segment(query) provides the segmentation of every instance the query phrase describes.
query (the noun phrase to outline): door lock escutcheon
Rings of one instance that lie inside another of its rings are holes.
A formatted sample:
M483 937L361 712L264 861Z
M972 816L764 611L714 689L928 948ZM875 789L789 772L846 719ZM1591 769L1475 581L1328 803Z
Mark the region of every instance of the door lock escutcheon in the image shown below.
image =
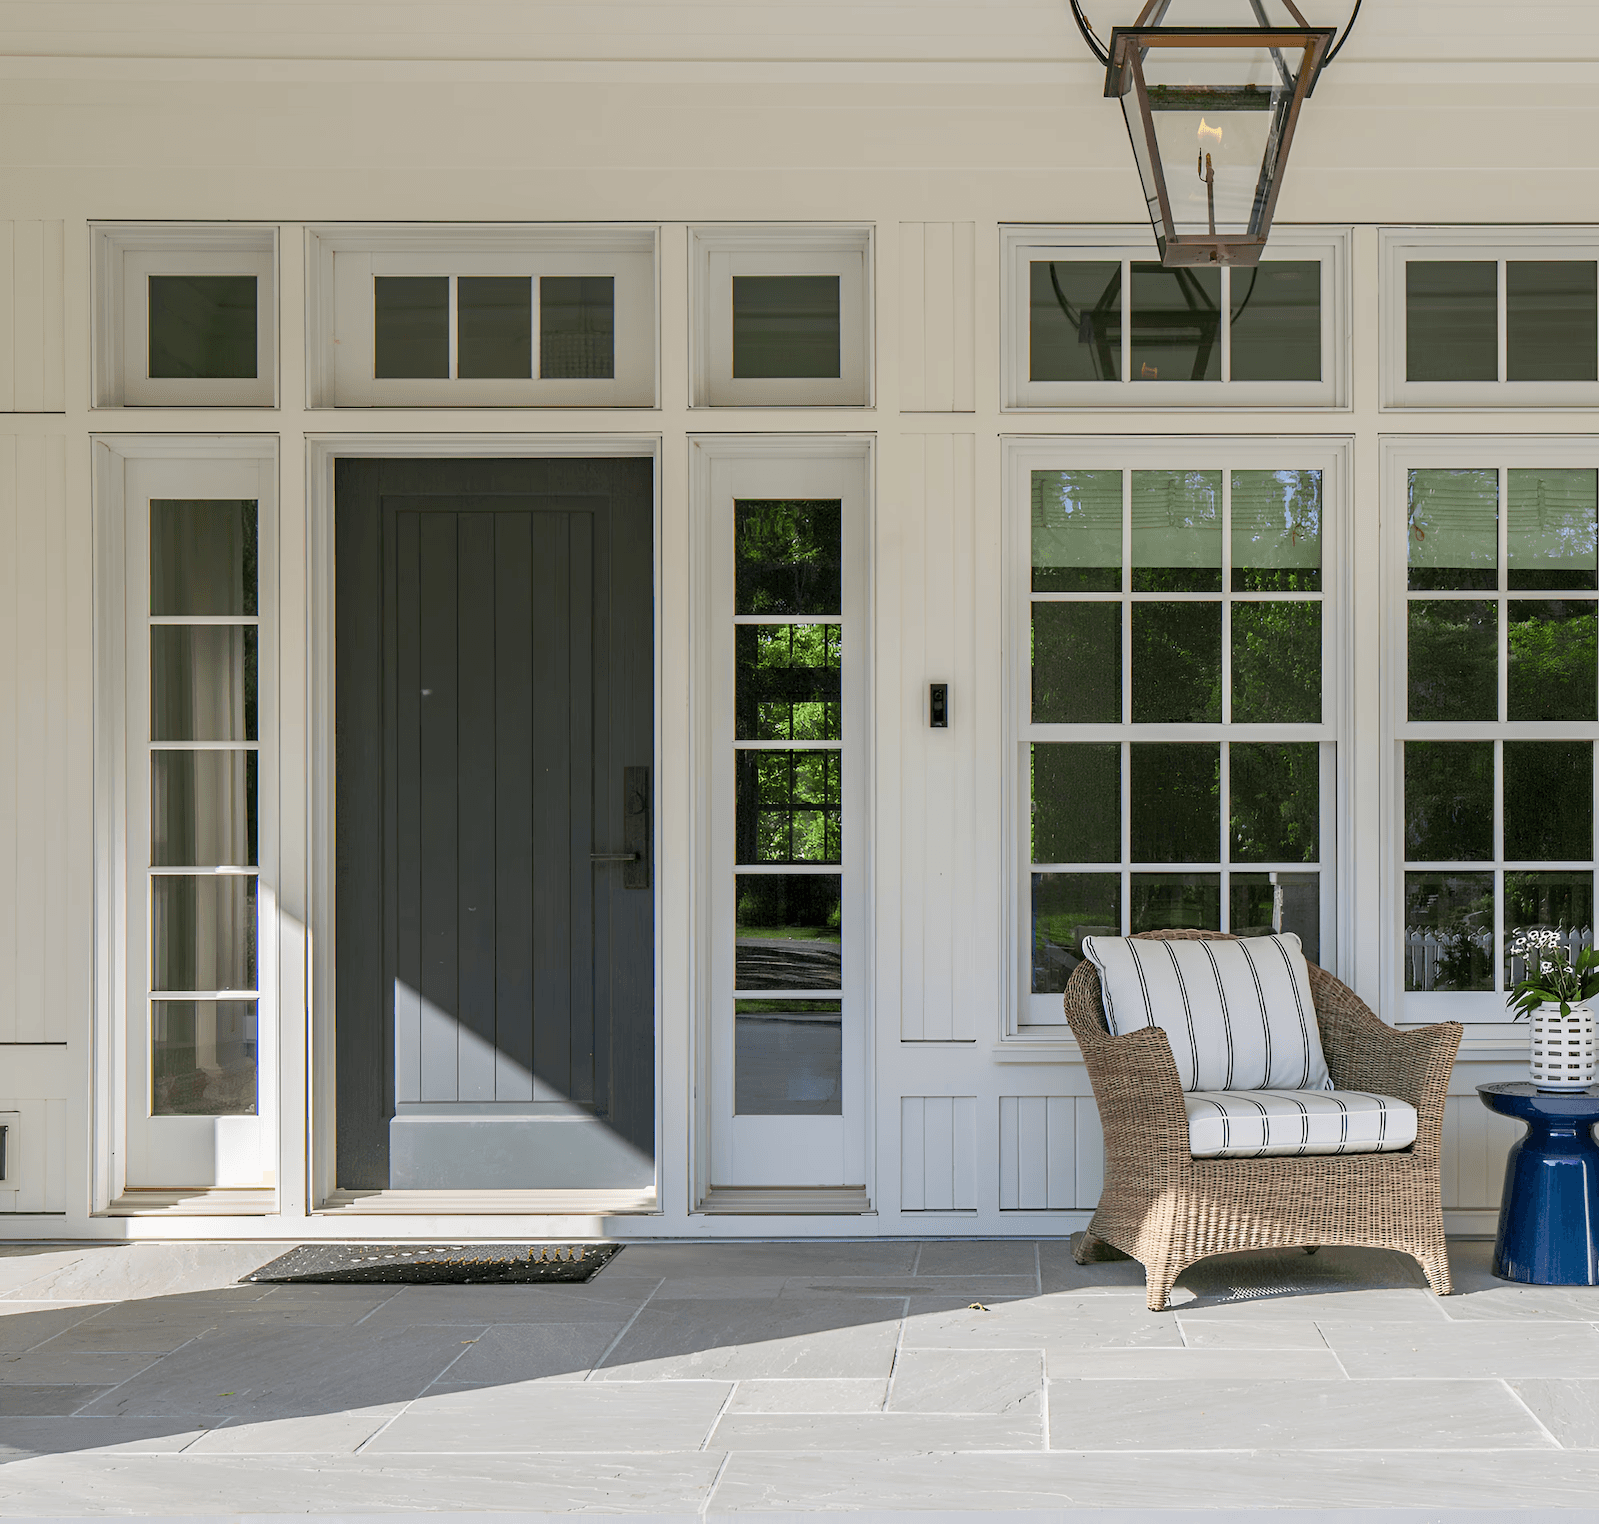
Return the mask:
M591 863L619 863L623 865L623 888L628 889L649 889L652 885L650 852L651 840L651 822L650 769L646 767L625 767L623 771L623 851L612 853L590 853Z

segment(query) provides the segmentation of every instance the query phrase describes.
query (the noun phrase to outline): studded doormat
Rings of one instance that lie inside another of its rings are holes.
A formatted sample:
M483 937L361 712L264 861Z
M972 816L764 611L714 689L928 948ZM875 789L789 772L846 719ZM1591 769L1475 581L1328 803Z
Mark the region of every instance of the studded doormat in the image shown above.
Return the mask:
M243 1282L315 1283L489 1284L590 1281L622 1248L615 1244L521 1244L419 1246L385 1245L300 1245L241 1278Z

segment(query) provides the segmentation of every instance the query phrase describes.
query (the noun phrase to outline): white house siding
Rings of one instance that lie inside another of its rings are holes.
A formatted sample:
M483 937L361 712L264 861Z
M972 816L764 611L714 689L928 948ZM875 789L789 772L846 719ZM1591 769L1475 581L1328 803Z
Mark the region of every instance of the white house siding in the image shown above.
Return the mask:
M791 3L277 3L27 0L0 9L0 484L0 1111L18 1111L24 1175L0 1235L433 1234L449 1219L303 1217L316 1196L302 1128L310 1062L302 926L284 926L283 1117L278 1223L255 1216L89 1216L105 1098L93 1039L96 915L89 437L93 432L268 433L279 439L284 567L304 566L306 436L371 431L494 434L630 432L660 435L663 503L663 871L686 860L695 803L686 716L688 435L715 431L833 431L876 436L874 1152L871 1217L704 1217L690 1213L692 898L665 912L662 1209L656 1217L521 1222L524 1232L733 1233L1060 1232L1082 1223L1098 1189L1098 1135L1085 1076L1066 1048L1029 1054L1002 1043L1012 938L1001 917L1006 816L999 513L1000 443L1005 433L1319 433L1356 438L1351 795L1358 833L1341 868L1354 907L1341 960L1344 977L1379 1004L1377 437L1386 432L1468 433L1486 425L1458 414L1378 414L1378 224L1599 221L1599 8L1410 0L1373 5L1304 114L1278 220L1352 225L1352 411L1294 415L1111 412L1004 415L998 411L1001 223L1138 222L1143 208L1122 126L1060 0ZM661 225L661 408L647 413L430 411L336 414L305 409L303 225L318 221L626 221ZM89 222L101 219L239 220L280 225L280 409L90 411ZM687 407L687 225L715 220L871 223L875 231L875 408L695 411ZM1457 1228L1490 1228L1508 1131L1477 1104L1472 1085L1520 1072L1513 1036L1475 1037L1450 1101L1445 1192ZM284 810L308 818L304 676L284 679ZM296 914L309 893L309 852L284 838L284 907ZM954 725L940 735L922 723L928 680L951 682ZM1569 433L1580 419L1524 413L1491 428ZM451 1220L457 1232L515 1233L515 1219ZM284 622L306 619L305 593L285 580ZM1311 19L1343 20L1345 0Z

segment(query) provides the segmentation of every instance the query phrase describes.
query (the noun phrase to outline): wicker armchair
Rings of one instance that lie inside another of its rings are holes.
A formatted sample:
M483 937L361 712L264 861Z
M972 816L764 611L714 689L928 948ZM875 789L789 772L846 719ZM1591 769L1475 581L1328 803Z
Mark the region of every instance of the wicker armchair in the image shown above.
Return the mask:
M1402 1032L1385 1024L1344 984L1312 963L1308 970L1324 1052L1335 1089L1375 1092L1408 1101L1418 1113L1418 1135L1409 1150L1336 1156L1195 1159L1191 1154L1183 1093L1166 1034L1158 1026L1110 1036L1103 1012L1098 972L1086 958L1074 971L1065 989L1065 1012L1084 1056L1103 1127L1105 1160L1104 1194L1074 1254L1080 1264L1102 1256L1106 1244L1145 1265L1148 1306L1162 1311L1179 1272L1204 1257L1236 1250L1336 1244L1391 1248L1415 1257L1438 1296L1451 1292L1440 1195L1441 1132L1447 1085L1464 1028L1453 1022ZM1173 930L1137 934L1149 938L1219 937L1219 933Z

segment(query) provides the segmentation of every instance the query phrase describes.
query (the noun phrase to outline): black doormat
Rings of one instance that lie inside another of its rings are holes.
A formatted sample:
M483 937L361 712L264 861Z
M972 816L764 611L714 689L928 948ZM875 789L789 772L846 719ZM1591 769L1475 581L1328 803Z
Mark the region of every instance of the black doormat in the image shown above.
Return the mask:
M549 1282L588 1282L622 1249L617 1244L521 1244L413 1246L397 1245L300 1245L242 1278L242 1282L321 1283L497 1284Z

